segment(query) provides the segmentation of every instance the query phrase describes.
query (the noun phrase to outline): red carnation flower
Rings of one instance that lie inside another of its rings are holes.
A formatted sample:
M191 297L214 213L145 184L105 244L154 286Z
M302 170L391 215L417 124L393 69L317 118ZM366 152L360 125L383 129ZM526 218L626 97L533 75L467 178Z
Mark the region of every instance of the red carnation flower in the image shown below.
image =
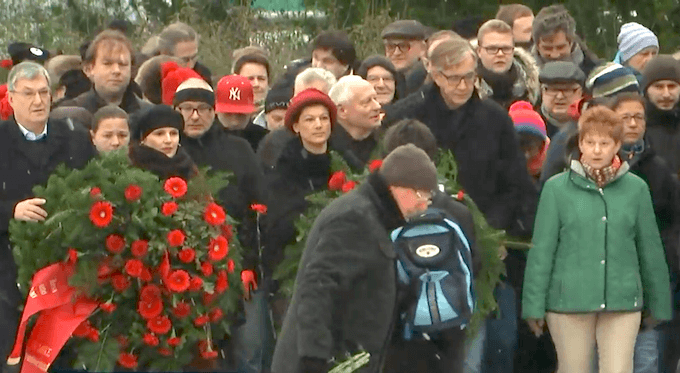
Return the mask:
M181 342L181 338L177 337L172 337L167 340L168 345L174 347L178 346Z
M86 337L90 332L92 328L88 320L86 319L78 325L74 331L72 333L73 336L78 337Z
M223 311L219 308L215 307L211 312L210 310L209 316L212 323L219 321L224 315Z
M212 359L217 357L218 355L217 351L215 351L213 347L209 345L208 345L207 341L200 341L199 344L199 348L201 355L204 359Z
M159 343L160 342L158 337L151 333L147 333L143 335L143 340L142 338L143 343L144 343L149 346L157 346Z
M152 280L152 276L150 271L148 268L144 267L140 276L140 279L145 282L148 282Z
M169 349L165 347L160 347L158 350L159 354L163 355L164 356L170 356L172 355L172 351Z
M235 269L235 262L231 259L230 259L227 264L227 270L229 273L233 273Z
M193 291L197 291L202 289L203 285L203 280L199 277L192 277L190 283L189 290Z
M226 214L223 208L215 203L211 203L206 206L204 213L204 220L208 223L215 226L222 224L226 218Z
M155 298L147 300L141 300L138 304L138 312L143 318L147 320L152 319L158 316L162 313L163 309L163 301L159 298Z
M86 338L95 343L97 343L99 340L100 335L98 330L94 328L91 328L88 333Z
M195 256L195 252L192 248L186 247L185 246L178 254L179 260L185 263L190 263L194 260Z
M92 223L97 227L102 228L108 226L112 220L113 216L113 209L112 205L108 202L104 201L98 201L93 204L91 208L89 217Z
M202 298L203 296L203 302L205 306L212 304L212 303L215 299L217 296L217 294L215 293L210 293L204 292Z
M250 209L264 215L267 214L267 206L263 204L252 204L250 207Z
M127 277L121 274L117 274L112 276L112 285L116 291L121 292L126 291L124 290L128 289L131 284Z
M90 196L94 198L101 196L101 189L97 187L92 187L90 190Z
M202 262L201 265L201 271L204 276L210 276L213 272L213 267L211 263L207 262Z
M140 300L145 302L149 302L155 299L161 299L161 291L159 287L155 285L151 284L147 285L146 285L141 289L140 294Z
M201 315L194 319L194 324L196 327L200 327L204 325L210 321L210 319L208 315Z
M227 224L224 224L220 226L221 234L223 236L228 240L226 241L230 241L233 236L233 228L232 226Z
M164 254L163 258L158 268L158 273L160 274L164 281L165 281L170 271L169 255L167 249Z
M369 163L369 167L368 167L370 172L374 172L379 169L382 165L383 161L379 159L378 160L374 160Z
M109 277L113 272L113 270L109 264L109 260L105 258L104 262L103 262L98 265L97 272L97 277L101 279Z
M169 201L171 202L166 202L162 204L161 210L162 214L166 216L169 216L176 212L178 208L178 204L173 201Z
M140 277L144 268L142 261L138 259L131 259L126 262L125 267L125 271L131 276L136 278Z
M137 367L137 358L134 354L130 353L120 353L118 359L118 363L122 366L129 369L133 369Z
M147 325L148 329L157 334L163 335L169 332L172 326L170 319L166 316L158 316L150 320L148 320Z
M13 61L10 59L4 59L0 61L0 67L5 68L3 69L11 70L13 66Z
M227 239L223 236L218 236L216 239L210 239L208 256L211 261L217 261L222 259L227 256L228 252L228 243Z
M130 202L132 202L140 199L142 194L142 189L139 185L131 184L125 189L124 194L126 199Z
M167 236L167 240L171 247L175 247L180 246L183 244L186 237L182 230L177 229L169 232Z
M69 248L67 254L68 252L68 260L70 263L74 263L77 261L78 255L78 251L73 248Z
M465 194L463 190L461 190L457 193L456 198L459 201L463 201Z
M191 308L189 304L184 302L178 302L172 310L173 315L181 319L187 317L191 312Z
M125 238L119 235L115 234L107 235L106 242L106 247L111 253L115 254L119 254L124 250L125 246Z
M186 271L182 270L176 270L171 272L167 278L166 287L170 290L174 292L184 292L189 288L190 284L190 276Z
M215 285L215 290L218 294L223 292L228 289L229 284L228 283L228 279L226 271L223 270L218 273L217 279Z
M357 185L355 181L349 181L342 185L342 189L341 187L343 193L346 193L354 189L356 186Z
M108 302L100 304L100 308L106 312L108 313L112 313L117 308L115 304L111 302Z
M182 178L176 177L172 177L167 179L164 185L164 190L170 195L175 198L181 197L185 195L187 191L187 184Z
M328 184L328 186L329 190L334 191L339 191L345 183L346 181L346 176L344 172L342 171L338 171L334 173L333 173L330 178Z
M147 253L148 249L148 241L144 240L135 240L131 245L131 251L134 256L138 258L142 257Z
M118 342L120 346L124 348L128 346L129 342L127 338L121 335L120 335L116 337L116 339Z

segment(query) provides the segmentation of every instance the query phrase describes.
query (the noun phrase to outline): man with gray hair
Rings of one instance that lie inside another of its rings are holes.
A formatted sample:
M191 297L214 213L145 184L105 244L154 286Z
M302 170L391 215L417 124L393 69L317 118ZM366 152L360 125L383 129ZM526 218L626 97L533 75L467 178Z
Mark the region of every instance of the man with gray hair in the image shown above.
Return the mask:
M337 122L332 131L329 141L331 148L340 152L348 164L355 170L362 170L370 158L378 143L376 130L381 126L381 106L378 101L378 96L371 83L356 75L342 77L330 90L329 95L337 107Z
M190 26L181 22L176 22L167 26L158 36L158 50L161 54L176 57L182 60L184 66L192 69L198 73L203 79L212 84L212 80L211 71L205 66L198 62L199 34Z
M422 90L386 108L385 124L390 125L401 119L410 118L419 120L429 127L437 139L439 147L452 152L459 166L459 181L477 204L493 227L506 230L513 236L523 236L531 233L537 197L537 192L526 171L526 161L519 149L512 121L505 110L489 99L480 99L473 85L477 77L478 58L468 41L453 38L440 43L433 51L430 58L432 82L423 86Z
M329 71L322 68L309 67L298 74L295 79L293 96L294 96L308 88L315 88L324 93L328 94L331 89L337 82L336 77Z
M8 232L9 223L11 219L33 222L38 224L48 218L48 213L43 207L47 200L40 198L35 198L32 193L33 187L37 185L44 185L53 171L61 164L74 168L83 167L95 154L87 132L57 120L49 119L51 99L50 79L47 71L40 65L34 62L22 62L11 69L8 78L8 97L14 113L13 117L0 124L0 247L2 251L0 255L0 330L11 333L16 330L19 316L18 307L22 299L16 284L17 270L12 254ZM9 354L14 337L0 338L0 358L4 361ZM4 371L1 362L0 371Z

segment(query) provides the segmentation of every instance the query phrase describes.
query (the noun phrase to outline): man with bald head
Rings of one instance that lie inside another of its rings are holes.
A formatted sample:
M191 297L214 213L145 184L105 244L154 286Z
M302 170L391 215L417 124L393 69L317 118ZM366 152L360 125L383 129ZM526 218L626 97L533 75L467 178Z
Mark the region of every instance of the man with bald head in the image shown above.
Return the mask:
M358 76L353 75L341 77L328 94L337 107L337 122L332 131L330 142L331 148L340 152L347 163L355 170L361 170L369 160L378 143L376 132L381 123L381 106L377 100L377 93L369 82Z

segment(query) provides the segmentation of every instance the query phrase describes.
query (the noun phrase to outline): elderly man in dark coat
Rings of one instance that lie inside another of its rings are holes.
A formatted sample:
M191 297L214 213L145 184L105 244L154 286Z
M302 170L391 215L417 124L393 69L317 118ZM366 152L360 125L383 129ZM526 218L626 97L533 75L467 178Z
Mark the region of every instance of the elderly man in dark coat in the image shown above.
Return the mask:
M0 330L7 334L0 341L0 355L3 360L9 355L13 342L19 316L18 307L22 300L16 283L17 269L13 259L8 232L9 221L13 219L35 222L44 221L48 214L42 207L46 201L40 198L34 198L32 192L33 186L45 184L53 171L61 164L74 168L82 168L95 153L87 132L61 121L49 119L51 91L48 72L40 65L33 62L24 62L15 66L8 76L9 102L15 114L10 120L0 123L0 214Z
M427 209L432 190L437 189L437 176L435 166L424 151L410 144L396 149L386 157L380 170L370 175L365 183L331 203L319 215L307 238L307 244L300 263L294 294L275 350L272 373L328 372L330 358L364 350L370 354L370 361L363 371L379 373L384 362L385 353L395 322L395 308L397 304L397 284L394 260L396 256L390 238L390 232L404 224L405 219Z

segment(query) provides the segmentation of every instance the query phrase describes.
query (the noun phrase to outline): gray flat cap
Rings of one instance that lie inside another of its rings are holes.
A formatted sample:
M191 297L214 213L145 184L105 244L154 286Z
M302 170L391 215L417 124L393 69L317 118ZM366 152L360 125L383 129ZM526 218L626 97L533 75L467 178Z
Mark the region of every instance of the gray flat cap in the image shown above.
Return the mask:
M386 26L381 34L382 39L390 37L410 39L417 39L421 40L426 38L427 28L419 22L415 20L398 20Z
M553 83L576 82L583 86L585 79L585 75L581 69L577 65L572 62L564 61L556 61L545 63L541 69L540 68L539 79L540 83L547 84Z

